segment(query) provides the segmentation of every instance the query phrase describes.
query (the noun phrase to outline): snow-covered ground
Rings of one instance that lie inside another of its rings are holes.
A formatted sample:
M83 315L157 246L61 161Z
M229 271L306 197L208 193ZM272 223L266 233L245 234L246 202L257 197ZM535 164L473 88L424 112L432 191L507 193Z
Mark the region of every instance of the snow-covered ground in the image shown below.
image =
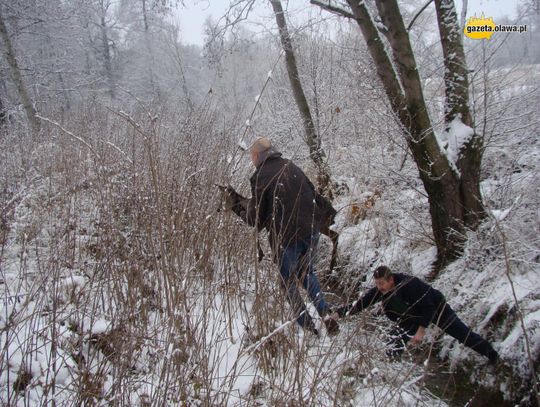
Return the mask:
M278 286L276 272L268 257L257 265L252 235L230 215L216 211L218 200L209 186L222 182L228 164L217 159L209 167L200 165L211 154L222 153L219 139L214 147L197 140L166 149L160 161L141 146L129 163L110 152L109 162L94 162L84 147L72 151L63 146L47 145L35 153L42 166L29 174L3 204L0 253L0 404L14 406L69 405L176 405L443 406L451 402L430 391L430 377L437 374L439 363L483 386L498 389L516 401L531 383L532 365L537 370L540 352L540 247L539 242L540 146L535 125L519 128L520 115L487 142L482 189L489 216L476 232L470 231L463 256L443 270L433 285L445 294L449 302L464 321L491 341L513 370L513 379L490 372L484 359L433 328L428 331L428 342L399 361L387 361L382 344L388 323L373 311L343 320L339 336L307 336L291 321ZM372 285L371 272L377 265L386 264L395 270L425 277L437 253L432 242L426 201L410 159L401 174L386 161L398 158L376 144L368 150L369 140L360 148L337 150L333 170L349 185L349 191L336 199L335 206L340 210L335 227L340 233L341 279L345 280L341 292L328 296L336 303L347 302ZM363 216L355 220L349 209L375 196ZM450 143L453 153L467 133L459 132L460 140ZM230 163L238 164L233 153ZM358 168L370 169L359 175Z

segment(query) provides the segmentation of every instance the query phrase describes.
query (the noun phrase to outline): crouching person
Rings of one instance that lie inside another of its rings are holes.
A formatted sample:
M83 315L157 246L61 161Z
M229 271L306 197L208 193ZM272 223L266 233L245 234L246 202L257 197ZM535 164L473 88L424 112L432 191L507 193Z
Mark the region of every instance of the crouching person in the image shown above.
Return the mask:
M376 303L381 301L385 316L398 324L391 334L392 338L388 345L387 352L388 356L396 356L402 353L406 345L409 341L414 344L421 343L424 337L426 329L431 322L461 343L488 358L491 364L497 364L499 356L489 342L473 331L461 321L449 305L441 292L414 276L398 273L393 273L387 266L380 266L374 272L375 287L371 289L358 300L349 305L338 308L336 312L341 317L358 313Z

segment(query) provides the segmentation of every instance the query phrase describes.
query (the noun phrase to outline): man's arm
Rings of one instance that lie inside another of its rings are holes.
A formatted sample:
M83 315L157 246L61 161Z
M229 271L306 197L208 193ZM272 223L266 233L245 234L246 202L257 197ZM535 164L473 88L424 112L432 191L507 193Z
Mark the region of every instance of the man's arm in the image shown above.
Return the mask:
M420 325L417 330L415 334L410 340L411 343L416 344L420 343L422 342L425 335L425 327Z
M340 317L348 316L349 315L353 315L360 312L381 300L382 296L379 290L375 287L374 287L358 300L350 304L337 308L336 311Z
M413 296L414 294L414 306L420 317L420 327L427 328L434 319L437 311L438 304L435 303L434 298L435 289L428 284L419 279L420 278L413 277L408 284L408 288Z

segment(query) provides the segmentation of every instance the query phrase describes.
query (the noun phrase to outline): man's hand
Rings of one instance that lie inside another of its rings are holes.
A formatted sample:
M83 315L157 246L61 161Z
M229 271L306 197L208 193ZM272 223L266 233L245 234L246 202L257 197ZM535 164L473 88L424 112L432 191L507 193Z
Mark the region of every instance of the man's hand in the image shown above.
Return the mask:
M410 342L414 345L420 344L422 342L425 335L425 327L419 326L416 333L415 334L411 339Z
M238 195L236 191L232 186L228 185L225 189L226 195L226 202L228 206L232 208L232 207L238 203Z
M233 187L229 185L225 186L217 185L222 193L222 197L224 204L225 210L230 210L238 216L245 222L247 222L247 205L249 200L238 193Z

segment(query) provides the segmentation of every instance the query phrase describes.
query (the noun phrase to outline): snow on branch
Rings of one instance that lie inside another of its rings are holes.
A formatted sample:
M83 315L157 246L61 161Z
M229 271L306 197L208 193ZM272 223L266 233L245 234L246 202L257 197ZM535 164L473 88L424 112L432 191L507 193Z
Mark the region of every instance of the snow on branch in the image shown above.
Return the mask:
M280 326L278 327L266 336L260 339L260 340L246 348L245 347L244 353L248 354L256 350L276 334L281 331L285 329L288 326L296 322L294 319L288 321L284 323Z
M64 133L74 139L78 141L88 148L94 155L100 159L102 159L101 158L98 152L86 141L80 137L74 134L60 125L59 123L52 120L48 118L42 116L36 113L36 117L39 119L49 123L57 127Z
M355 16L350 12L338 6L332 5L330 1L326 3L316 0L310 0L310 4L318 6L323 9L332 13L335 14L348 18L355 19Z
M453 119L448 125L444 132L438 137L442 147L446 152L447 157L453 167L457 170L455 166L459 157L460 150L469 142L474 135L474 129L464 124L459 116Z

